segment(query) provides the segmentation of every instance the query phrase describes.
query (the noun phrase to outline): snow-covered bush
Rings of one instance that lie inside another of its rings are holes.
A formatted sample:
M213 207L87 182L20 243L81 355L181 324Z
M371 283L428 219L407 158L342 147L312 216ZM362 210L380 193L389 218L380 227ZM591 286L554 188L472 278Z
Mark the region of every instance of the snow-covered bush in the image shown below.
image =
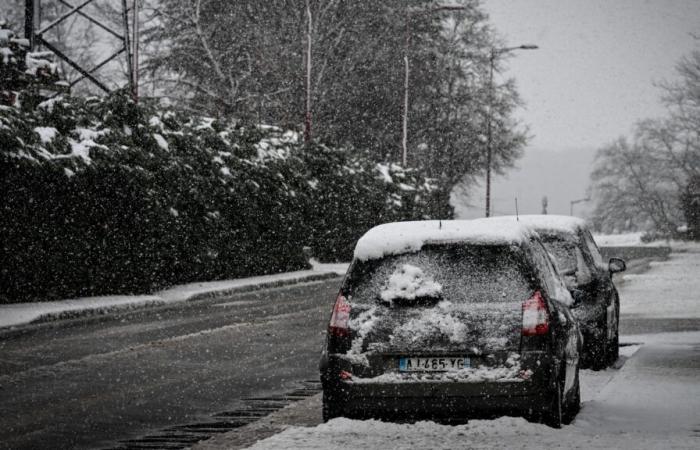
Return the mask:
M0 203L0 302L35 300L110 293L145 292L162 286L193 281L238 277L300 269L307 265L302 249L310 245L319 259L348 260L356 239L376 223L433 216L434 189L430 181L409 170L390 164L378 164L347 150L315 144L304 146L297 133L273 127L249 126L180 114L154 105L135 105L125 93L116 93L104 99L57 98L40 103L35 109L0 105L0 186L3 193Z

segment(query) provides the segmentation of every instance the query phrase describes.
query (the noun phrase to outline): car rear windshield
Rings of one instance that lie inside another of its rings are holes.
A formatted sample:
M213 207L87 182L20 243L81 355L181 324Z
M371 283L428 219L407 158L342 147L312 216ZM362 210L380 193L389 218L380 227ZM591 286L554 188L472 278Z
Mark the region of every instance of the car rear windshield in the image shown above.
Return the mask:
M500 302L522 302L531 292L530 272L524 258L523 252L518 246L450 245L430 245L415 253L390 256L382 259L356 264L349 280L349 289L355 303L378 302L388 304L410 305L412 301L446 300L458 304Z

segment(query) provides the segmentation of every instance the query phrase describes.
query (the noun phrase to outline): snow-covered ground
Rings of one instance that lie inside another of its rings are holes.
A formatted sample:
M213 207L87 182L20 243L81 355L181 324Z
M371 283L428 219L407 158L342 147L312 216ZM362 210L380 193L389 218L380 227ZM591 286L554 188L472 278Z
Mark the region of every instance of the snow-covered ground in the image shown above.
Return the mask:
M614 448L689 449L700 448L700 331L624 336L621 342L631 344L621 348L621 362L627 359L621 369L609 369L601 372L583 371L582 376L582 409L573 424L557 430L519 418L505 417L494 420L475 420L466 425L450 426L426 422L403 424L338 419L313 427L291 427L250 447L256 450L285 448L318 449L472 448ZM651 319L662 317L700 318L700 249L692 248L683 253L674 253L668 261L657 263L646 274L630 275L621 288L622 314Z
M594 234L594 239L598 246L634 246L643 245L641 239L643 232L634 232L632 233L618 234L610 235Z
M628 316L639 316L657 318L700 318L700 250L672 253L667 261L651 261L651 268L648 272L640 274L623 274L624 279L621 306L621 314Z
M138 308L150 305L159 305L227 294L231 292L261 287L273 286L313 280L327 274L344 274L347 269L347 264L322 264L312 260L312 269L308 270L221 281L199 282L176 286L150 295L127 295L80 298L47 302L35 302L0 305L0 328L21 325L40 320L49 320Z

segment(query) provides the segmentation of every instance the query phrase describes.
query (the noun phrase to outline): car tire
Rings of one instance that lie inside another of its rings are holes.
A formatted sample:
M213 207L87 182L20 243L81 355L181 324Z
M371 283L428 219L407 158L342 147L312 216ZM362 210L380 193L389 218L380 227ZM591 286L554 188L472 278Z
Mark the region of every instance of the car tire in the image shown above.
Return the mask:
M573 392L569 401L567 402L565 411L563 415L562 422L567 425L573 421L580 410L581 394L580 396L580 392L579 367L576 368L575 383L575 387L573 388Z
M342 412L337 403L334 399L333 396L324 390L322 396L322 419L324 423L332 419L342 416Z
M544 413L542 422L546 425L557 429L561 428L563 421L563 406L562 383L559 381L556 382L547 407Z

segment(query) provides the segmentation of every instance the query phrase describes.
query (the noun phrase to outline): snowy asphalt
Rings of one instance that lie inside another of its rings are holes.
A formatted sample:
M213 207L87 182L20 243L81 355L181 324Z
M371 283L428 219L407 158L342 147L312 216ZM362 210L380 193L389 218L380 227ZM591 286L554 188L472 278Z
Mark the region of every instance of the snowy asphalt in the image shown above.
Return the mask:
M325 326L339 283L337 279L234 295L227 297L113 315L86 320L27 328L22 333L2 337L0 341L0 448L97 448L114 446L116 441L138 436L167 426L194 422L219 411L234 408L242 397L276 394L290 390L300 380L317 378L317 362Z

